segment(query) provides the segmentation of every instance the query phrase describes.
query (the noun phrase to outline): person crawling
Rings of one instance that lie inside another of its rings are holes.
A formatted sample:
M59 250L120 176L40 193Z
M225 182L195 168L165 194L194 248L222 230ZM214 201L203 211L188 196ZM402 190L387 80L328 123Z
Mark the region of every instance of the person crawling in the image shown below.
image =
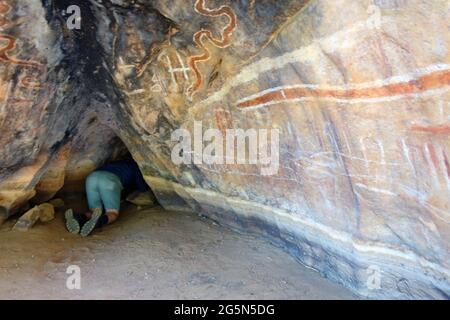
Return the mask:
M86 213L80 214L75 214L71 208L65 212L66 227L68 231L74 234L79 234L84 237L88 236L94 229L99 228L112 223L118 219L119 215L122 191L125 190L129 191L134 189L142 192L146 192L150 190L143 177L136 162L130 159L113 162L105 165L92 172L87 178L85 183L87 200L89 209Z

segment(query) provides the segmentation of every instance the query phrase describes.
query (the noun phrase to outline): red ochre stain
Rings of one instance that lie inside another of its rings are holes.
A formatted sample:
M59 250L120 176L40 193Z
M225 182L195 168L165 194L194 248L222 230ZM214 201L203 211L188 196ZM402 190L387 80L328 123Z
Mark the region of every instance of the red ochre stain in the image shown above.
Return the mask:
M432 162L436 169L439 169L439 161L437 157L435 148L434 147L431 143L427 143L427 147L429 151Z
M42 69L42 64L38 63L39 62L31 61L19 60L9 56L8 53L16 48L16 44L17 40L15 37L9 35L1 34L0 35L0 40L2 40L7 43L3 45L0 45L0 61L7 62L13 64L33 67L38 69Z
M221 109L217 109L215 113L216 121L217 128L224 134L225 134L226 130L231 127L231 123L230 114L229 112Z
M0 14L4 14L8 13L11 9L11 6L7 3L5 1L1 1L0 4Z
M351 99L360 98L376 98L418 93L450 85L450 70L445 70L432 73L408 82L392 84L378 87L359 89L320 89L298 88L290 88L282 89L268 93L247 101L239 103L237 107L244 108L252 107L271 102L281 102L306 97L329 98Z
M441 134L445 135L450 134L450 125L445 125L429 126L425 126L415 125L411 127L411 130L417 132L429 133L438 135Z
M39 62L28 60L28 61L16 59L8 54L16 48L17 38L13 36L5 34L0 34L0 62L8 63L38 70L41 73L43 70L43 65ZM39 78L28 75L23 77L20 83L23 87L40 88L44 87L39 83ZM9 23L9 21L4 15L8 13L11 9L10 5L4 1L0 1L0 27L3 27ZM21 103L25 100L17 99Z

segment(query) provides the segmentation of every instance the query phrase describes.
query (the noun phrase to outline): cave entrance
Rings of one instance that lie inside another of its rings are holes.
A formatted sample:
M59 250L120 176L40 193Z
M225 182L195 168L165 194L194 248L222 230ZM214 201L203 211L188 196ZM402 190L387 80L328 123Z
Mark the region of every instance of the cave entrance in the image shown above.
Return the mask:
M52 150L52 158L42 167L38 182L33 187L34 196L27 202L4 216L18 218L14 226L16 230L26 231L31 229L40 222L47 222L66 214L67 210L71 209L77 215L84 214L89 211L86 188L88 177L93 176L102 176L95 186L90 187L91 203L96 203L105 211L105 201L109 201L108 205L118 209L119 213L133 205L140 208L160 206L153 192L145 181L138 165L134 160L126 145L111 128L101 123L95 113L84 120L79 126L83 129L76 132L71 143L59 146ZM95 200L91 195L97 196ZM109 176L109 180L104 178Z
M120 213L124 210L129 211L129 207L134 205L139 209L147 207L153 207L160 206L153 192L144 179L137 164L126 146L119 137L115 136L108 142L110 151L99 156L95 157L88 157L70 162L66 171L66 177L64 185L57 193L54 198L59 198L64 201L66 209L71 208L75 212L79 213L88 211L88 203L86 191L86 181L91 174L99 171L111 173L119 177L119 180L129 180L128 185L125 186L121 192ZM142 187L146 188L145 192Z

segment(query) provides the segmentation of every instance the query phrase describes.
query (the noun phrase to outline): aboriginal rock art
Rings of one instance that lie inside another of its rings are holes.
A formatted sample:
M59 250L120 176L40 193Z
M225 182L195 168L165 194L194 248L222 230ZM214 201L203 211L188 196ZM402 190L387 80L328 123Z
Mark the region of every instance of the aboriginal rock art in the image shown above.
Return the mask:
M221 108L220 108L215 111L215 121L217 128L223 133L221 134L225 134L226 130L231 128L232 126L232 118L230 112Z
M154 42L150 47L146 53L143 58L136 66L136 75L139 79L146 71L148 66L150 66L157 56L158 60L160 55L164 49L171 47L171 40L172 36L178 32L178 29L172 26L169 30L165 40L161 42Z
M191 70L185 65L183 58L178 51L174 50L165 50L158 56L157 60L164 65L166 72L170 75L169 80L169 87L173 89L169 91L181 92L180 84L189 83L190 79L190 75L189 74Z
M450 82L450 66L438 65L434 65L422 70L418 70L413 74L422 74L418 77L406 75L377 81L379 82L349 85L345 87L323 87L319 85L309 84L305 84L276 87L262 91L254 95L242 99L237 102L238 107L245 109L247 108L252 109L283 103L296 102L315 99L339 102L354 103L366 103L395 100L410 96L417 96L449 90Z
M20 66L31 69L31 73L36 73L36 71L41 74L44 70L44 66L40 63L35 61L29 60L22 60L15 58L10 55L10 52L16 49L17 45L17 41L16 37L6 34L0 33L0 55L0 61L2 62ZM11 23L9 19L8 20L7 15L13 8L5 1L0 2L0 3L0 31L2 31L8 27ZM42 88L43 86L36 80L37 76L35 75L25 74L27 75L22 76L20 83L23 87L36 88Z
M411 131L416 132L428 133L438 135L449 135L450 133L450 125L446 124L442 124L440 125L431 126L417 125L412 125L411 127Z
M448 0L405 0L292 0L274 1L190 0L120 0L0 0L0 221L19 211L35 191L52 191L61 185L52 172L65 173L65 187L82 190L87 174L122 151L130 151L163 208L191 210L230 227L260 234L289 249L301 262L363 295L371 298L448 299L450 290L450 139L450 80ZM171 134L181 129L196 134L195 121L205 124L200 141L204 149L222 145L234 150L224 163L212 162L177 165L172 161L175 144ZM81 6L83 18L81 31L66 29L64 18L57 15L70 3ZM250 164L250 152L255 145L260 160L276 154L278 171L272 175L261 175L264 163ZM367 269L378 264L382 273L381 290L371 290L367 285ZM252 136L255 130L280 131L278 143ZM56 166L50 163L70 143L70 151ZM213 137L205 139L207 128Z
M160 47L154 51L158 53L156 58L152 58L153 62L157 63L161 68L153 68L150 73L150 78L151 80L149 86L150 91L157 94L162 93L164 97L171 93L185 93L185 88L190 82L190 75L191 69L186 65L184 57L176 50L174 50L170 47L164 50ZM148 63L143 69L136 68L137 73L137 77L141 77L147 68ZM129 95L144 93L146 89L139 89L126 93ZM119 64L120 69L135 68L135 65L127 65L123 63Z
M211 53L205 44L206 39L216 47L222 49L228 47L231 43L231 36L237 25L237 18L233 9L229 6L223 5L217 9L209 9L205 7L205 0L197 0L195 4L195 11L202 15L209 17L216 17L225 16L229 19L229 23L222 30L220 39L214 37L213 33L210 30L202 29L196 32L193 37L193 40L196 45L203 53L189 57L188 62L189 67L191 68L195 76L195 80L187 90L188 97L193 98L196 92L198 92L203 84L204 80L203 74L201 72L198 67L198 63L208 61L211 57Z

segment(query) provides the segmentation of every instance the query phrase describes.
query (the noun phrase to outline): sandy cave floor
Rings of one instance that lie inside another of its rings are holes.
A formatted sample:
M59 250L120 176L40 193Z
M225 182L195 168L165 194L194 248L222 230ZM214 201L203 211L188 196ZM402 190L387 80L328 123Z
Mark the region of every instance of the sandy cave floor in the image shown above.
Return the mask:
M0 227L0 299L352 299L356 298L348 290L323 278L317 273L301 265L290 255L257 236L240 234L217 225L194 214L165 211L159 207L138 210L134 205L127 205L118 222L98 231L88 238L72 235L65 230L62 210L58 210L56 219L48 223L37 223L29 232L11 231L16 219L9 220ZM81 270L81 290L66 289L67 268L71 265L78 265Z

